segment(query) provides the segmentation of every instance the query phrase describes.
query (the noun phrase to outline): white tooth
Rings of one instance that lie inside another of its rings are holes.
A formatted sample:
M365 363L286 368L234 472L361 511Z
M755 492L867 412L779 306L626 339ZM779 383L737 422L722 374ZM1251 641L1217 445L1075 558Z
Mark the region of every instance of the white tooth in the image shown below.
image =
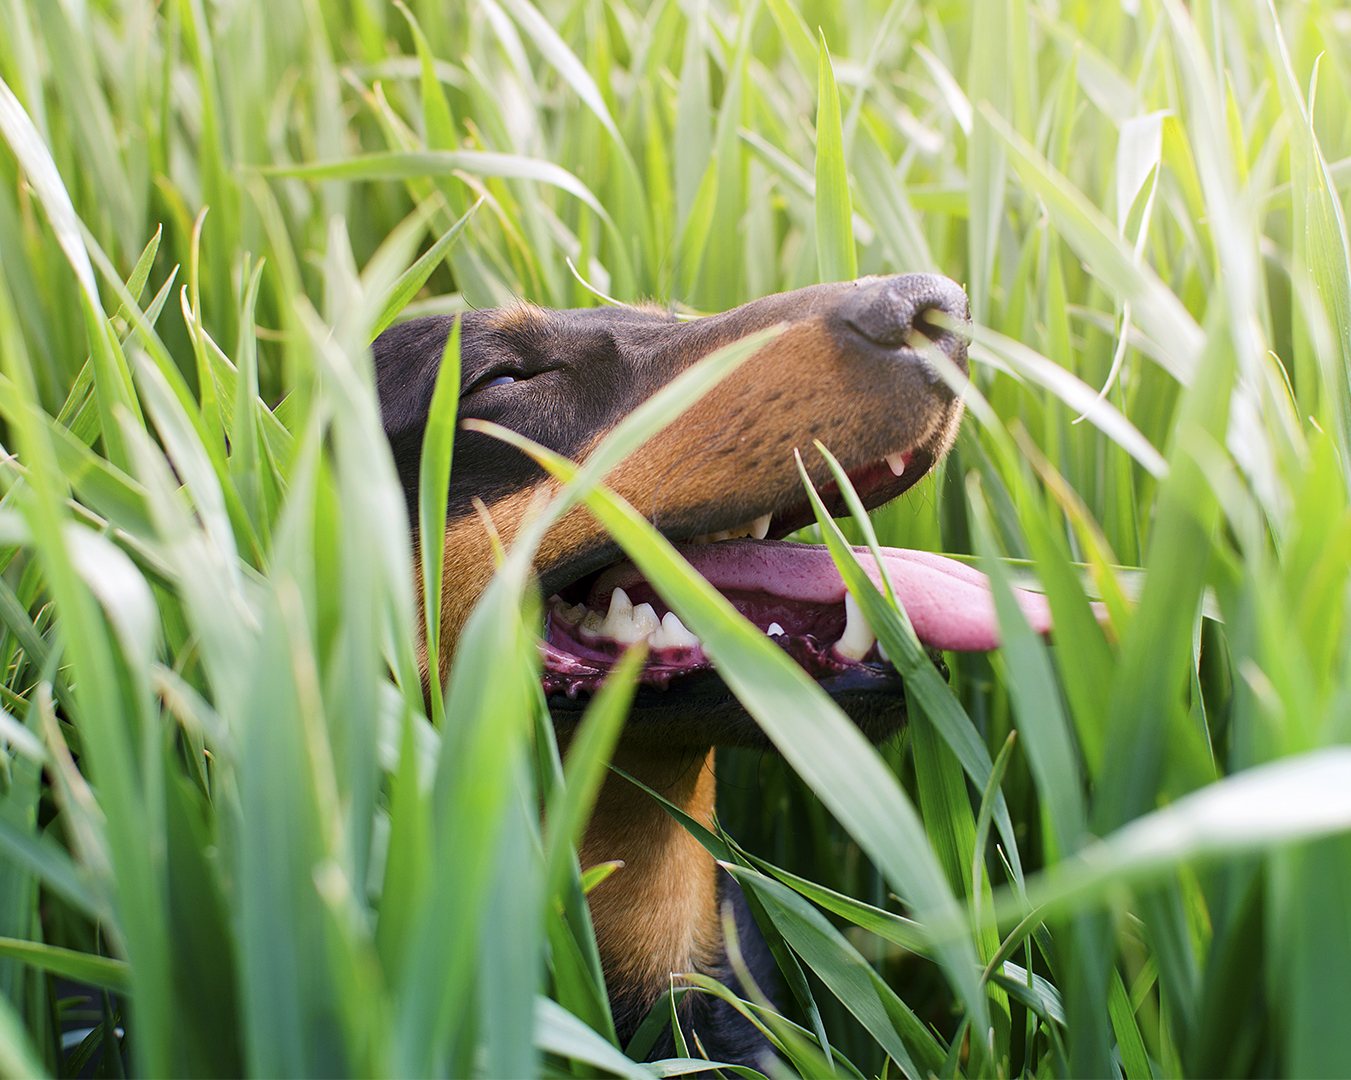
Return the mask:
M757 539L764 539L768 532L770 527L772 515L766 514L752 521L750 528L750 535Z
M885 460L893 474L899 477L903 474L905 469L904 452L897 452L892 454L886 455Z
M875 635L867 623L859 606L851 593L846 592L845 605L847 618L845 630L835 645L835 650L841 655L860 662L876 641Z
M878 640L876 646L879 657L883 662L890 663L889 657L888 657L880 640Z
M632 613L632 623L635 640L648 637L656 632L661 625L651 604L647 603L642 603L634 606Z
M637 640L634 634L633 619L633 605L622 588L616 588L613 593L608 613L604 621L602 632L606 637L624 644Z
M622 588L617 588L613 591L608 613L608 617L613 617L618 613L631 618L633 611L632 602Z
M587 612L583 618L579 629L584 636L594 637L601 633L605 624L605 617L598 611L593 610Z
M719 530L707 535L709 535L710 542L716 542L730 538L730 530Z
M776 622L771 623L766 632L768 636L782 636L785 632L781 625Z
M680 648L690 648L699 644L698 638L687 629L673 611L668 611L662 620L660 628L655 632L650 640L651 647L655 649Z

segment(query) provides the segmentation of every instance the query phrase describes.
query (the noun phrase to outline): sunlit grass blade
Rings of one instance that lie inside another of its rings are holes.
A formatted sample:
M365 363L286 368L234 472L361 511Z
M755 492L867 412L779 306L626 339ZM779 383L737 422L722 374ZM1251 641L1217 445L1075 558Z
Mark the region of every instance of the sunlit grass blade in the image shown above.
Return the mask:
M400 277L384 294L384 305L372 324L370 332L373 339L394 322L410 301L425 284L428 279L445 258L482 202L481 197L411 266Z
M1204 340L1201 330L1177 298L1149 267L1136 266L1133 254L1104 215L1078 190L996 114L988 109L982 113L995 132L1000 135L1023 182L1044 199L1063 238L1103 282L1128 301L1145 331L1166 350L1161 359L1170 374L1184 384L1191 382Z
M852 226L852 211L844 153L839 97L826 40L822 32L819 39L817 133L815 177L816 209L816 236L819 280L823 282L853 280L858 274Z

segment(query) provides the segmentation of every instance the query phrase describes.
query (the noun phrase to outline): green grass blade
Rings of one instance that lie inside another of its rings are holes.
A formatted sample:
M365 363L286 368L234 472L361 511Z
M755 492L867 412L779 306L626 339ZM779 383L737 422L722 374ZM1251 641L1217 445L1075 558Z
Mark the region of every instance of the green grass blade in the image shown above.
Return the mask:
M456 318L449 333L437 377L424 434L421 454L418 517L428 689L431 702L433 726L439 731L444 727L443 679L440 669L440 642L445 526L449 479L452 465L456 415L460 394L460 344L461 322Z
M852 210L845 162L839 96L824 34L820 34L819 44L817 133L815 176L816 206L816 235L819 281L851 281L858 276L852 224Z

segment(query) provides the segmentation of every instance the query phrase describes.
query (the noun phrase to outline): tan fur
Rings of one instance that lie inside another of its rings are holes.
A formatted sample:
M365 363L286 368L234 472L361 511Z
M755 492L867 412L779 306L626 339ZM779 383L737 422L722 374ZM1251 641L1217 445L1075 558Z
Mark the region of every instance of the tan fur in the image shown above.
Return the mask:
M610 774L605 780L579 855L583 869L617 859L626 863L590 892L590 905L604 970L611 987L645 985L653 998L668 984L670 974L706 969L719 953L721 938L717 900L717 864L704 848L646 793L618 775ZM715 791L712 751L699 755L630 750L621 746L614 758L615 764L641 779L707 827L712 825Z

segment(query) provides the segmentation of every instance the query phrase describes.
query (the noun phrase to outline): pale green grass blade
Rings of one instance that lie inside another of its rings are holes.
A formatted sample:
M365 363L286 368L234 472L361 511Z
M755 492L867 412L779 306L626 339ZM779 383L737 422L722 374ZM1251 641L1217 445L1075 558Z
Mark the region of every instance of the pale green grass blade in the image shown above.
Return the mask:
M768 6L781 35L800 73L809 81L818 75L820 62L818 43L813 37L807 24L792 0L768 0Z
M684 233L692 211L702 196L712 156L711 108L708 83L709 75L708 57L704 39L706 33L707 5L701 1L687 22L674 129L675 143L679 150L674 159L675 229L678 236ZM712 192L707 196L709 215L712 209ZM700 236L699 247L701 251L704 237Z
M35 494L24 509L36 546L42 553L51 593L61 612L66 653L73 664L79 696L83 746L99 765L94 772L102 810L108 822L108 844L117 873L118 904L124 916L125 944L135 972L134 991L140 1003L143 1032L137 1053L147 1072L167 1070L169 1058L171 1000L169 958L160 930L164 924L162 864L152 854L160 837L155 807L147 804L145 785L154 785L153 775L139 776L139 770L158 766L158 760L138 760L129 739L129 722L148 723L148 703L118 677L113 648L101 613L77 576L63 534L67 519L60 502L64 488L42 414L38 411L30 365L16 323L8 290L0 280L0 361L20 388L17 429L20 447L30 461L29 481ZM0 121L4 121L6 87L0 86ZM55 716L48 714L49 729L56 730ZM132 718L123 713L124 705L135 710Z
M1030 348L978 323L972 328L975 344L970 357L978 361L985 359L984 349L988 349L1015 370L1048 390L1119 445L1152 475L1160 479L1167 477L1168 467L1165 458L1118 409L1071 373Z
M1099 834L1122 824L1153 805L1162 772L1167 723L1191 667L1192 620L1202 594L1210 540L1208 521L1215 512L1214 496L1199 465L1183 451L1175 447L1168 480L1162 485L1148 553L1146 586L1122 650L1113 682L1106 728L1106 760L1115 764L1101 776L1093 810L1093 830ZM1179 426L1196 426L1218 440L1226 428L1234 361L1217 312L1207 325L1210 338L1195 380L1180 405Z
M818 94L815 180L816 204L816 234L819 281L850 281L857 277L857 263L852 226L852 210L845 162L839 97L825 36L821 34L819 42Z
M420 461L418 522L428 686L434 727L439 731L444 728L443 678L440 669L440 642L445 526L449 479L452 466L456 411L459 403L461 366L460 349L461 320L456 318L449 333L437 377L424 434Z
M1010 6L1003 0L977 0L972 9L968 96L981 109L968 130L966 168L968 191L968 262L971 277L967 283L974 322L989 322L991 290L994 279L998 234L1002 222L1005 197L1006 152L992 127L994 117L1009 116L1009 56L1016 47L1010 40Z
M1265 38L1271 51L1284 113L1294 129L1290 142L1292 186L1303 209L1304 233L1295 237L1296 272L1308 273L1316 288L1299 290L1300 298L1323 307L1322 318L1330 332L1317 338L1320 347L1317 351L1322 379L1325 409L1330 413L1343 461L1351 460L1351 384L1346 373L1351 367L1351 256L1342 204L1335 194L1337 189L1294 75L1280 23L1274 16L1265 21Z
M535 1003L535 1044L541 1050L597 1067L614 1075L640 1080L645 1080L659 1074L652 1068L632 1061L602 1037L548 998L538 996ZM700 1062L700 1068L707 1068L707 1062Z
M1113 969L1109 994L1109 1009L1125 1076L1129 1080L1152 1080L1153 1075L1143 1040L1136 1022L1136 1018L1119 973Z
M38 1055L25 1029L22 1017L18 1015L8 998L0 999L0 1075L17 1080L50 1076L42 1060Z
M619 738L637 687L637 678L647 657L647 647L639 646L626 650L589 706L570 744L564 766L566 785L550 802L546 811L547 830L546 847L546 895L553 896L563 885L571 850L579 845L593 806L605 776L605 768Z
M997 115L986 109L982 115L1004 142L1012 163L1024 183L1044 200L1063 238L1104 284L1112 288L1121 298L1130 301L1137 320L1151 338L1164 344L1160 362L1176 380L1186 385L1192 379L1204 341L1202 331L1177 298L1149 267L1136 266L1132 252L1103 214L1090 201Z
M375 319L371 329L372 339L394 322L436 269L443 262L451 248L459 238L470 219L483 202L481 197L411 266L400 277L384 294L384 305Z
M1047 915L1078 909L1103 898L1112 888L1133 884L1146 885L1164 878L1180 863L1264 850L1351 830L1351 750L1335 746L1248 769L1200 789L1163 808L1140 817L1027 882L1027 902ZM1001 922L1012 921L1028 907L1002 889L995 903ZM954 924L945 931L950 934L963 932Z

